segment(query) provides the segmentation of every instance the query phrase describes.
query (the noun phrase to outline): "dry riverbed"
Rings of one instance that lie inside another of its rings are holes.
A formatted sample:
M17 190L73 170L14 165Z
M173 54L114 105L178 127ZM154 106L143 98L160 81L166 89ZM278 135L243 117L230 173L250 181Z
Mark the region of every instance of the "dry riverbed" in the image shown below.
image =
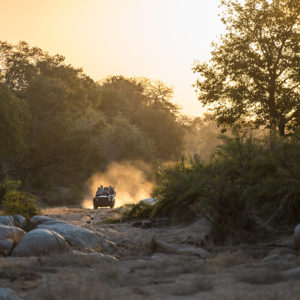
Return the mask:
M296 300L300 299L300 254L292 249L291 237L281 237L276 241L255 245L243 245L232 247L213 247L207 238L208 228L202 220L189 225L171 226L161 224L133 223L102 224L104 219L116 217L120 213L120 209L100 209L96 210L76 208L56 208L42 211L46 215L100 233L115 244L115 253L109 255L91 254L76 251L44 257L17 258L13 257L0 257L0 286L12 289L22 299L76 299L80 300L113 299L223 299L238 300L249 299Z

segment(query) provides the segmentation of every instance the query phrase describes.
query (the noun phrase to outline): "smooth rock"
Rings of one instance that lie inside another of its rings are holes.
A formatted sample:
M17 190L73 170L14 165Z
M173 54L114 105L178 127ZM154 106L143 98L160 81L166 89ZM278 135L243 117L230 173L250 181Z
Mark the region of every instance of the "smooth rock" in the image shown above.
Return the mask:
M0 216L0 224L10 226L14 226L19 227L25 222L25 218L23 216L19 215L15 215L11 216Z
M77 226L58 220L42 216L36 216L32 218L34 223L38 224L38 229L46 229L54 231L58 233L65 238L65 239L71 246L79 248L87 248L94 249L98 251L100 250L108 253L112 253L117 250L115 244L109 241L102 235L82 227Z
M281 275L285 278L292 280L299 280L300 278L300 267L296 267L298 268L294 268L286 271L281 272Z
M22 299L18 297L12 289L6 288L0 288L0 300L22 300Z
M6 256L10 255L10 253L14 245L13 241L10 239L6 239L4 240L0 240L0 254L4 255L2 256Z
M12 226L0 225L0 254L1 254L5 256L9 255L14 245L18 243L24 236L26 234L25 231L17 227Z
M65 239L61 235L56 232L45 229L35 229L26 234L26 235L14 249L13 248L12 256L37 256L48 255L52 253L57 252L68 251L69 247Z
M294 248L299 251L300 251L300 224L299 224L295 227L294 234Z

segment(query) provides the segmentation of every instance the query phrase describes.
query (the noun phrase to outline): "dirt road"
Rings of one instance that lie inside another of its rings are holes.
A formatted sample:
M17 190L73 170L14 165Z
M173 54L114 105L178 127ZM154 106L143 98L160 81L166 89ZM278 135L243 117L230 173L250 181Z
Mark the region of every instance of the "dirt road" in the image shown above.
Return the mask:
M300 255L292 249L290 238L281 237L278 241L257 245L242 245L234 247L212 247L207 239L208 227L203 221L184 226L170 226L138 222L111 224L101 224L106 217L113 217L121 212L117 209L103 209L57 208L44 210L43 214L101 233L116 245L116 251L111 255L103 255L99 253L80 253L75 251L48 257L12 258L1 258L0 286L13 289L20 298L27 299L83 299L87 300L102 299L238 299L285 299L296 300L300 299Z

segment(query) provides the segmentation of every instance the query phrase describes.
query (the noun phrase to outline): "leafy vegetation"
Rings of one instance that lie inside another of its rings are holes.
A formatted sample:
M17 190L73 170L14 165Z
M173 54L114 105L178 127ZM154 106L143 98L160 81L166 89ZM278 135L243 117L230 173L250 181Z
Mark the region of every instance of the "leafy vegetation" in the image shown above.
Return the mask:
M124 212L122 216L122 221L125 221L137 218L137 219L142 218L142 219L149 218L151 217L153 208L153 205L146 203L141 202L136 204L131 205L130 209Z
M152 216L169 216L178 221L190 220L202 214L212 225L212 231L215 241L222 242L228 239L236 241L251 241L276 232L281 232L298 223L300 218L300 137L298 133L291 140L284 140L278 137L275 148L271 147L265 139L254 138L251 132L241 133L236 131L234 137L223 137L224 143L219 147L213 159L208 163L203 163L196 157L189 160L183 158L180 162L167 164L160 168L157 174L157 186L153 194L160 199L154 208Z
M25 41L14 45L0 41L0 211L9 214L21 214L28 218L40 211L35 203L36 198L29 191L39 196L42 201L48 204L77 204L81 201L83 185L91 175L102 170L112 162L127 160L137 160L145 161L157 169L157 184L153 196L160 200L153 206L142 203L134 205L124 213L122 220L168 216L176 222L192 220L201 214L212 224L212 234L215 241L253 241L274 233L286 231L300 220L300 116L299 49L300 41L299 24L300 2L296 0L221 0L224 10L223 20L227 31L218 44L214 43L210 63L195 63L194 70L200 77L195 86L198 90L201 103L209 107L214 114L200 118L191 118L181 115L178 106L172 103L173 90L159 81L152 81L146 78L126 78L122 76L112 76L98 83L87 76L83 71L66 64L64 57L57 55L52 56L37 47L30 47ZM222 135L222 144L216 139L218 130L215 121L224 128L234 129L232 135ZM252 128L268 129L271 136L269 140L262 134L253 134ZM183 152L191 155L181 159Z
M80 201L80 194L76 192L76 200L63 196L59 191L68 189L75 191L83 188L83 184L91 175L104 169L111 161L134 160L144 160L151 164L161 161L179 158L183 149L183 126L177 116L178 110L177 106L171 103L172 90L159 81L154 81L144 78L125 78L121 76L110 77L97 84L81 70L65 64L64 57L58 55L52 56L38 48L29 46L25 41L15 45L0 41L0 135L0 182L7 176L13 179L21 180L24 188L37 194L48 204L73 204Z
M221 0L224 11L222 20L226 27L226 33L221 38L220 43L213 43L213 49L209 63L195 63L194 72L199 74L200 78L195 85L199 93L199 99L203 105L209 105L218 123L224 127L230 127L239 125L266 126L283 136L293 132L300 126L300 106L299 71L300 59L299 55L300 35L299 26L300 4L299 0L248 0L244 1L232 0Z
M300 221L300 175L299 96L299 47L300 43L299 22L300 2L295 0L247 0L242 2L235 0L221 0L224 11L222 20L226 27L226 34L221 37L220 43L214 43L209 63L195 63L194 72L201 76L194 86L198 89L200 102L209 107L214 115L200 119L189 119L182 116L182 123L186 125L185 142L189 147L187 154L200 153L195 156L183 157L180 161L164 163L157 171L157 183L153 196L159 199L148 216L152 217L163 216L171 217L175 222L190 221L200 215L204 216L212 225L212 236L216 242L233 241L253 241L278 232L285 232ZM222 143L217 141L214 125L212 118L225 129L232 128L232 135L222 135ZM203 143L206 136L210 137L211 143ZM251 128L260 128L255 133ZM214 156L207 155L215 150ZM136 207L134 212L140 212Z
M0 208L5 214L9 214L14 215L19 214L23 216L28 220L31 217L38 214L40 210L36 203L36 197L29 193L25 192L21 192L17 190L22 182L16 181L6 179L1 182L0 187Z

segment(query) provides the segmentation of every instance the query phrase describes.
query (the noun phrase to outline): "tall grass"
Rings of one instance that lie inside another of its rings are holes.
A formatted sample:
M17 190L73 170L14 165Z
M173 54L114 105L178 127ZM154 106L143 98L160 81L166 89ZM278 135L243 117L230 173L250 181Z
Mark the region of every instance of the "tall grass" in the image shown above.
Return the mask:
M223 144L219 146L212 160L208 163L203 163L196 157L188 159L184 158L179 162L164 165L157 171L157 186L154 192L154 196L160 199L154 209L152 217L165 215L171 217L176 221L191 220L201 213L212 225L212 231L215 241L224 241L229 239L233 241L252 241L277 232L283 232L300 221L300 133L287 140L279 138L270 146L267 139L254 137L251 132L235 132L234 137L223 137Z

